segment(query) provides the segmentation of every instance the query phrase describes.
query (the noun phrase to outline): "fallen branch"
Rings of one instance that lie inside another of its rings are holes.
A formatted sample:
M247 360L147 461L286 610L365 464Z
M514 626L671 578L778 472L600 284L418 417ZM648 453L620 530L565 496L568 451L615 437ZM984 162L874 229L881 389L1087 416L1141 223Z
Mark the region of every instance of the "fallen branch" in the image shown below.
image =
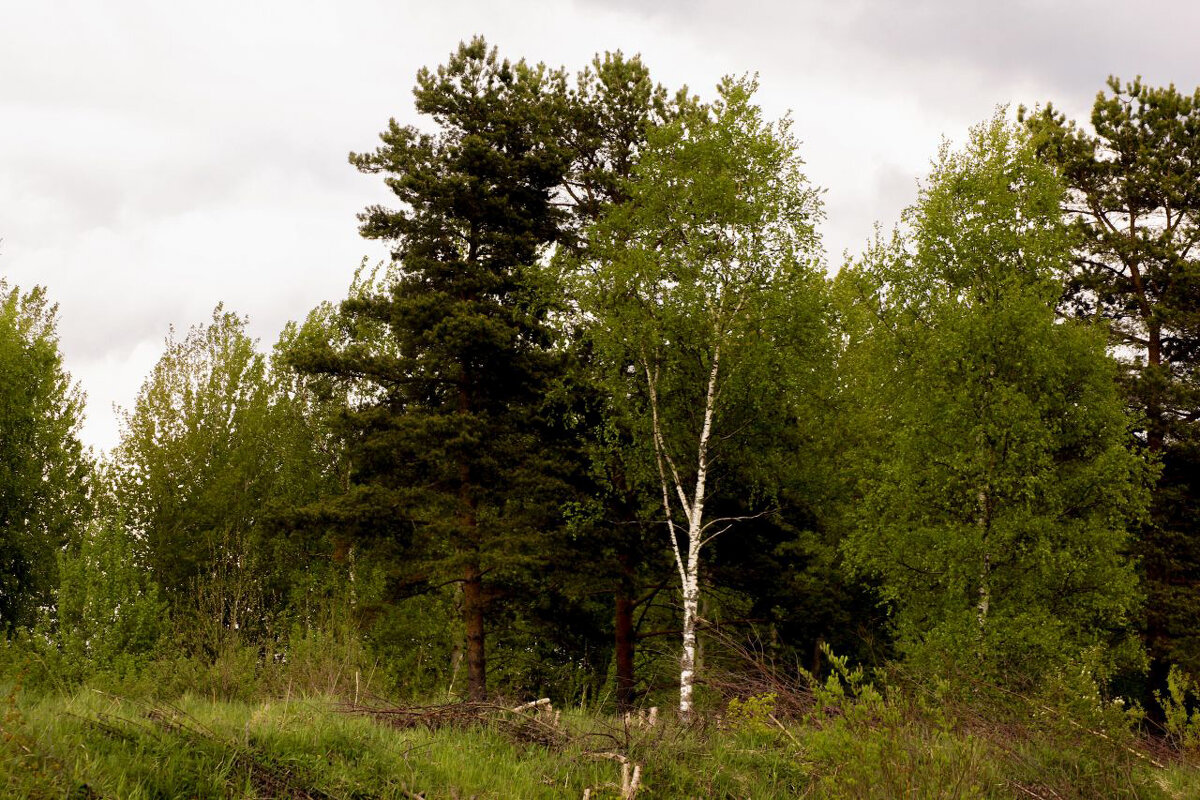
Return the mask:
M551 702L550 698L542 698L537 700L528 702L520 705L512 709L513 712L522 712L531 709L536 709L544 706L549 707L551 706Z

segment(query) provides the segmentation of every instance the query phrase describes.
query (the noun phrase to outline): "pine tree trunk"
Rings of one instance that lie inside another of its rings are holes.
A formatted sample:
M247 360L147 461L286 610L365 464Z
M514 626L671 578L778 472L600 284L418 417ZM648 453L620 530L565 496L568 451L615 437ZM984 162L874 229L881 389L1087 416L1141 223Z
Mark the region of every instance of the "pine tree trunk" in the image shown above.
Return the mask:
M468 698L473 701L483 701L487 699L484 612L482 577L478 564L471 561L465 570L463 587L464 595L464 618L466 633L468 676Z
M1155 523L1163 517L1162 493L1155 491L1152 497L1148 521L1143 523L1141 534L1142 565L1145 570L1145 586L1147 598L1143 639L1150 661L1146 694L1165 690L1171 662L1165 652L1172 637L1167 627L1167 613L1157 601L1166 590L1170 592L1170 573L1167 556L1169 545L1164 541L1163 530ZM1154 388L1149 396L1143 395L1145 402L1147 447L1152 458L1160 458L1165 448L1165 421L1158 388ZM1139 376L1144 382L1146 370L1152 371L1152 380L1159 380L1157 372L1162 363L1162 332L1159 324L1150 321L1147 325L1147 364ZM1160 704L1146 697L1147 718L1153 723L1162 723L1166 719ZM1144 384L1139 390L1145 392Z
M468 671L468 698L472 701L485 701L487 696L484 609L482 572L475 549L465 564L463 581L464 603L463 607ZM459 461L459 493L462 533L472 548L477 547L478 533L475 505L471 495L471 472L469 462L464 458ZM459 387L458 402L458 413L464 415L469 414L472 404L465 380Z
M1161 325L1150 321L1147 325L1147 364L1140 377L1144 380L1144 372L1150 370L1156 385L1151 396L1146 398L1147 434L1147 445L1151 455L1158 455L1163 452L1165 441L1164 431L1166 423L1160 392L1157 383L1162 377L1158 374L1162 364L1162 336Z

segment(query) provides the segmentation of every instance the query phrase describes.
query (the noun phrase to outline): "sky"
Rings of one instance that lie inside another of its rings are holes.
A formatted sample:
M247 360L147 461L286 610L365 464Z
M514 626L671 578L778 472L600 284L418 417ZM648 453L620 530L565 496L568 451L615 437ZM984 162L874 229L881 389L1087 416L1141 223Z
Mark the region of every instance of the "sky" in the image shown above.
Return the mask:
M356 213L390 197L379 176L360 174L347 163L347 153L372 150L389 119L428 127L411 109L416 70L442 63L460 41L481 34L505 56L580 70L599 52L640 54L656 79L670 89L685 85L705 99L723 75L759 74L759 102L770 119L790 114L810 181L825 189L826 219L821 228L831 270L863 249L877 223L889 230L916 194L943 137L955 142L1000 106L1051 102L1082 122L1109 74L1192 91L1200 84L1193 34L1200 29L1200 2L1168 0L1132 8L1127 2L1046 0L737 0L492 0L342 0L334 2L252 0L164 3L157 0L0 0L0 276L16 287L43 285L59 307L60 344L66 368L87 394L83 442L103 452L120 440L119 408L130 409L172 326L182 332L209 319L216 303L250 318L250 331L268 351L283 325L322 301L341 299L360 260L384 258L384 246L358 237Z

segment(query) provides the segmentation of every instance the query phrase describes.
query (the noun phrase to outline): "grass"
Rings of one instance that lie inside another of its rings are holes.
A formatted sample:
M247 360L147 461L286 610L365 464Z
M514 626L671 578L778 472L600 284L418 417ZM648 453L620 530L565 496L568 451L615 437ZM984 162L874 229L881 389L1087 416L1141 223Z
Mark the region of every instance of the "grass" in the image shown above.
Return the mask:
M716 714L688 727L666 717L653 727L625 725L616 718L577 709L563 712L559 722L527 723L507 712L444 717L442 724L397 727L394 719L370 715L325 696L244 702L185 696L173 703L122 698L91 689L67 696L8 695L0 747L0 796L11 798L481 798L606 798L620 798L621 757L643 768L637 798L1103 798L1192 798L1200 796L1200 769L1184 759L1146 751L1135 737L1106 736L1083 725L986 718L969 712L937 713L894 699L820 708L801 718L782 722L766 706L721 725ZM562 735L537 735L548 724Z

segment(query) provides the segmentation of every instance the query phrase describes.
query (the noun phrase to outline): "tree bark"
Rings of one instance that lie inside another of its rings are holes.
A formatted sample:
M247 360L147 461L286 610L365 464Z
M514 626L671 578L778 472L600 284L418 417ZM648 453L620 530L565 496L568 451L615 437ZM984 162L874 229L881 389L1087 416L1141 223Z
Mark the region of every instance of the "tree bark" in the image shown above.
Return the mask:
M464 617L466 632L468 677L468 698L473 701L483 701L487 699L484 612L484 604L482 576L478 563L473 561L468 563L464 573Z
M634 616L635 609L639 603L634 597L637 584L634 558L627 548L621 548L618 553L620 572L617 582L615 600L615 633L617 701L618 707L622 712L631 709L636 698L635 645L636 638Z
M621 580L616 591L615 614L616 680L617 706L621 712L632 708L635 698L634 645L634 602L627 581Z
M464 568L463 581L464 603L463 607L468 673L468 698L472 701L483 701L487 698L484 606L485 602L483 589L482 570L478 559L477 520L475 504L471 494L471 473L469 461L464 457L459 458L459 493L462 546L468 550L468 557ZM472 406L468 380L464 379L459 385L458 400L458 414L469 415Z
M685 721L690 720L694 707L693 699L696 659L696 625L699 593L697 576L692 572L688 577L683 590L683 614L682 647L680 662L680 717Z
M707 448L710 440L716 400L721 349L717 346L714 350L707 388L703 424L698 443L696 480L690 510L685 506L688 528L688 556L683 576L683 642L680 678L680 715L683 720L690 720L693 710L693 691L696 663L696 626L700 589L699 578L700 552L704 536L703 516L705 504L708 463ZM681 491L681 501L686 495Z
M980 489L978 493L978 508L977 525L980 533L982 553L978 593L978 622L981 639L985 638L987 618L990 608L991 595L990 578L990 554L988 538L990 526L989 501L988 492L984 489Z

